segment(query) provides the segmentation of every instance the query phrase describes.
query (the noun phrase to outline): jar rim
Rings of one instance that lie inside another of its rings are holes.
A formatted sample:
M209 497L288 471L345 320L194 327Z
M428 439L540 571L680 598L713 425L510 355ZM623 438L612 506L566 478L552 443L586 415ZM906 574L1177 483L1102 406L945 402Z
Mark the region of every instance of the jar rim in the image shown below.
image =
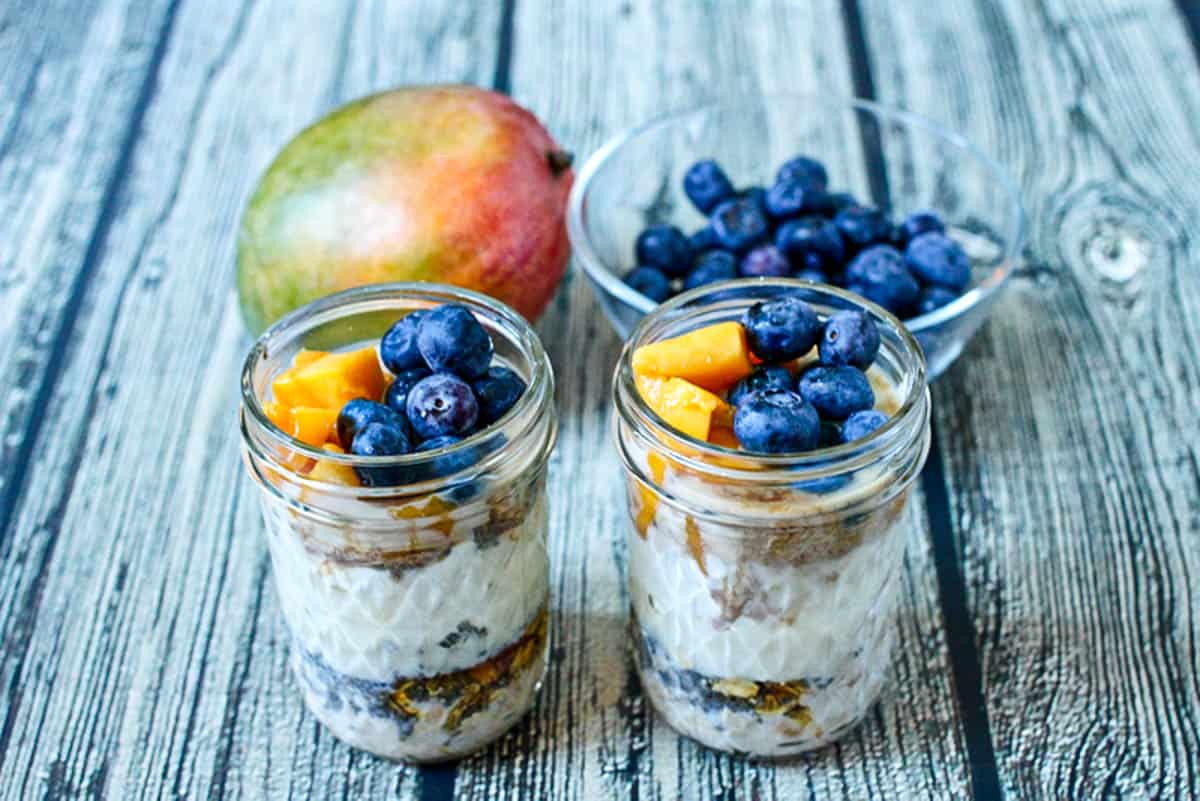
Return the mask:
M706 285L680 294L655 308L639 322L624 345L612 380L616 414L625 425L657 442L656 446L690 469L718 478L769 483L777 480L792 483L808 479L817 479L859 468L895 450L902 450L913 436L919 436L927 421L929 404L925 360L921 346L902 321L877 304L840 288L793 278L745 278ZM870 314L888 341L896 342L907 375L906 390L898 408L880 428L854 442L792 454L758 454L732 449L692 437L668 424L645 402L637 388L632 368L632 355L639 346L654 341L651 334L668 320L678 324L712 311L713 306L740 290L747 291L739 310L767 296L772 290L781 295L790 290L802 291L810 303L814 296L834 300L839 309L856 308ZM757 288L763 297L753 296Z
M252 345L244 361L241 376L241 426L244 443L254 457L264 459L296 481L328 488L336 486L301 474L273 454L269 444L278 445L300 456L332 462L349 467L417 467L491 442L495 447L485 448L485 457L456 474L396 487L349 487L356 495L430 492L445 483L457 483L465 471L483 472L501 449L501 443L518 441L538 425L544 405L553 402L554 384L553 368L541 342L526 320L510 307L489 296L465 288L429 282L392 282L356 287L325 296L290 312L263 332ZM261 362L280 349L294 344L319 327L356 314L432 308L445 303L460 303L498 328L518 350L528 370L529 382L525 392L500 420L450 446L434 450L391 456L366 456L328 451L301 441L277 426L268 416L255 387L255 372ZM556 427L550 426L548 441L553 444Z

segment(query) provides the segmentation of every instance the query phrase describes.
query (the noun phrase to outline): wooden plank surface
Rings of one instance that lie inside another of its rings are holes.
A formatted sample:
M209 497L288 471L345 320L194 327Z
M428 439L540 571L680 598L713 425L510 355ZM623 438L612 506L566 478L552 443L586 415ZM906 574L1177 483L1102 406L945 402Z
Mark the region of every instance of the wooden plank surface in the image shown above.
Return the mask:
M1028 265L994 319L957 365L935 387L936 431L951 503L948 516L963 571L1002 788L1013 797L1186 798L1200 786L1200 653L1197 643L1200 590L1200 426L1195 415L1200 359L1200 161L1200 80L1185 31L1172 4L1013 0L995 4L927 3L919 17L883 0L867 0L862 8L879 98L942 119L1014 169L1024 190L1031 223Z
M641 697L626 654L626 597L622 589L625 518L621 473L609 431L609 382L620 344L603 319L582 273L571 276L539 330L560 377L559 408L565 426L555 458L553 552L556 617L553 640L556 656L538 710L509 744L460 764L457 788L462 798L760 799L898 797L962 797L967 781L920 502L915 504L895 679L880 710L866 725L835 747L787 765L755 764L709 752L678 737L650 712ZM623 4L518 4L514 27L512 94L547 120L567 147L588 153L614 133L655 116L717 98L761 92L830 90L850 95L850 75L840 9L836 3L714 5L700 15L689 2Z
M925 4L920 15L884 1L728 4L625 2L221 2L99 2L0 8L0 305L0 600L0 798L332 798L609 799L961 798L993 781L1014 797L1185 797L1197 784L1200 477L1195 406L1200 298L1196 230L1200 217L1200 71L1170 4L1052 0ZM332 740L303 709L292 682L254 495L237 458L236 375L247 344L232 298L232 234L246 194L274 151L305 123L342 100L401 82L466 81L508 89L581 156L627 125L719 95L786 90L861 91L865 77L880 98L946 120L1017 171L1035 222L1023 277L968 354L937 386L937 469L926 476L930 504L915 503L893 682L872 718L842 744L786 765L757 764L709 753L674 736L644 705L625 652L624 512L608 430L608 377L618 347L580 275L571 274L540 328L558 372L562 436L552 465L554 618L551 669L535 712L495 747L450 768L412 770L358 754ZM974 676L986 705L963 709L973 690L953 683ZM965 654L945 641L964 624L973 638Z
M285 662L286 650L269 575L256 498L241 469L235 421L238 370L248 344L232 295L232 231L255 177L287 137L338 101L398 82L421 80L488 81L499 17L491 8L414 2L398 14L385 3L181 3L156 50L161 23L142 49L159 54L128 80L145 103L121 181L94 236L97 256L83 287L68 345L52 353L61 363L28 367L60 376L35 412L48 418L36 440L0 574L7 699L0 797L122 797L309 798L416 793L417 772L369 759L335 743L302 709ZM120 10L110 3L80 36L120 41ZM82 133L65 144L64 163L113 160ZM32 120L9 152L13 163L38 162L42 146ZM110 106L120 98L114 87L95 79L82 108ZM22 313L38 314L50 294L31 291L17 299ZM71 204L78 189L68 170L50 204ZM72 250L56 256L66 270L81 258ZM65 48L77 58L88 50L78 43ZM32 328L4 345L19 348Z

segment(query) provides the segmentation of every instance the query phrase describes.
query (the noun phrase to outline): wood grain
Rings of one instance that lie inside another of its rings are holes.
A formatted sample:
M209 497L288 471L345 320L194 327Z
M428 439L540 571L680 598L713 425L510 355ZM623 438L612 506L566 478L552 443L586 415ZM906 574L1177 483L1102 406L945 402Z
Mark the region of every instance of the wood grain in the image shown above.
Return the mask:
M905 797L962 797L966 775L920 505L916 507L902 616L902 637L892 690L873 719L839 746L787 765L759 765L711 753L679 737L657 719L641 697L626 654L626 599L622 582L626 520L618 464L609 431L609 379L620 345L605 323L581 272L572 273L539 330L557 369L563 432L554 462L553 566L556 618L552 642L555 658L534 717L498 747L459 765L457 790L463 799L727 799L860 798L870 795ZM513 47L513 95L549 122L560 140L586 153L620 130L665 112L722 96L735 97L763 91L805 91L825 87L849 95L849 74L839 8L833 3L717 5L698 15L687 2L623 4L518 4Z
M1200 143L1200 79L1174 8L1168 3L1110 4L1029 0L990 4L930 3L917 19L886 2L863 3L879 97L945 121L1012 168L1024 190L1032 224L1027 266L993 322L934 390L939 440L952 506L952 520L983 664L984 688L1003 788L1014 797L1185 797L1198 789L1200 702L1197 602L1200 597L1200 479L1195 395L1200 357L1199 279L1200 167L1194 157Z
M97 246L66 347L54 352L56 382L36 412L47 419L35 441L0 574L5 677L4 730L13 732L0 765L0 798L113 797L314 798L416 794L417 772L367 758L336 743L303 710L290 679L255 498L242 474L235 426L236 376L248 342L236 313L231 284L233 229L253 181L278 147L300 127L341 99L411 80L487 80L493 65L497 18L491 9L412 3L400 13L387 4L183 3L155 49L163 24L149 25L147 42L131 43L120 22L140 33L144 9L100 8L78 38L112 43L111 60L142 52L142 72L128 77L131 95L150 88L121 174L109 176L109 221L91 234ZM89 195L87 164L110 164L100 117L93 126L81 119L61 144L62 178L41 202L69 211ZM108 111L121 100L121 87L92 61L106 55L77 41L53 44L97 70L78 106ZM10 164L36 163L43 155L32 117L7 151ZM20 315L41 314L54 293L30 290L12 297ZM20 261L39 280L69 286L79 278L38 272L36 260ZM78 252L59 246L60 270L80 269ZM24 229L53 253L57 236ZM36 383L47 368L44 358L25 367ZM62 115L62 105L49 103L27 114ZM25 336L5 339L4 347L27 347ZM25 197L19 192L3 196L7 204Z

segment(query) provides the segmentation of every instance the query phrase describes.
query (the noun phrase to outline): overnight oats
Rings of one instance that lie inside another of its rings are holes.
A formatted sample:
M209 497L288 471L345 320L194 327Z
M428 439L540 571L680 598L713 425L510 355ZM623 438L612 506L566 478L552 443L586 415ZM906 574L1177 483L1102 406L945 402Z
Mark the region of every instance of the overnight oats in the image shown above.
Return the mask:
M907 501L911 484L924 462L929 444L929 400L920 348L894 316L846 292L788 279L732 282L692 291L659 307L634 331L614 376L616 440L626 471L630 520L628 571L635 659L644 689L658 711L676 730L713 748L758 756L780 757L816 748L836 738L860 721L881 692L895 635L894 611L908 528Z
M384 757L410 761L435 761L463 756L500 736L530 708L545 669L549 609L546 472L557 429L552 371L544 351L528 325L510 308L474 292L430 284L390 284L352 290L317 301L285 318L260 337L247 359L243 376L242 434L248 472L259 487L276 587L291 640L292 667L309 710L341 740Z

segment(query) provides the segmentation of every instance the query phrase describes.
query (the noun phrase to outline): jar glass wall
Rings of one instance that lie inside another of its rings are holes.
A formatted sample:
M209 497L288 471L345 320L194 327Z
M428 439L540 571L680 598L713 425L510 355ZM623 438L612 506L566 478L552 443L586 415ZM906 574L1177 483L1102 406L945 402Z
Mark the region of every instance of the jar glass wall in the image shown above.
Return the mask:
M691 291L661 306L643 320L626 345L614 377L616 441L626 473L630 521L628 562L634 647L642 684L656 708L675 729L713 748L762 756L787 756L832 741L860 720L881 692L895 634L894 612L908 526L907 499L929 447L929 401L922 351L900 322L882 309L841 290L789 279L740 281ZM860 441L798 455L757 456L696 440L671 428L643 401L635 385L630 359L638 347L714 323L738 319L753 302L795 293L815 307L822 318L843 308L864 308L877 322L883 344L868 377L889 423Z
M351 290L312 303L281 320L257 341L246 360L242 380L241 424L246 468L259 489L277 591L292 642L292 665L309 710L341 740L387 758L431 762L468 754L505 732L530 708L545 669L549 603L546 472L557 429L552 368L535 334L515 312L490 298L465 290L423 283L380 285ZM518 372L528 389L503 419L451 448L396 457L362 457L325 451L292 438L273 424L264 411L273 378L290 366L299 350L341 351L374 345L393 322L410 311L452 302L467 306L493 338L496 360ZM396 471L406 477L403 486L366 487L330 479L353 470Z

